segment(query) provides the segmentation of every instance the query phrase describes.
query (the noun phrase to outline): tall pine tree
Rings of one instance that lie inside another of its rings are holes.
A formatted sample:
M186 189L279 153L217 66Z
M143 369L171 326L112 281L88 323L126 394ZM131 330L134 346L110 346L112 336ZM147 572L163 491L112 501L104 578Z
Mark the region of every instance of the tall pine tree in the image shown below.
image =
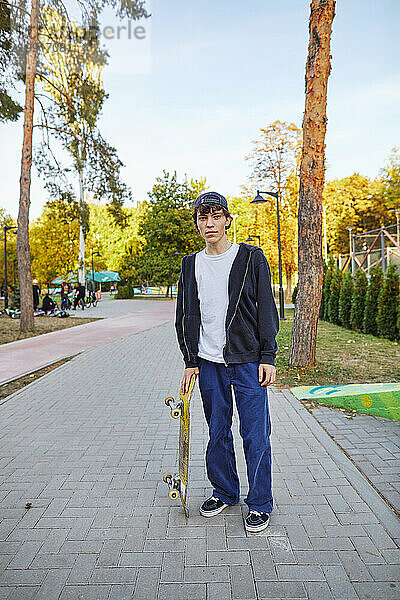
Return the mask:
M330 288L330 294L328 308L328 315L330 323L338 324L340 323L339 318L339 302L341 283L341 273L336 269L333 273Z
M390 265L387 270L387 271L383 287L379 295L378 301L377 327L379 336L394 340L398 338L399 331L397 326L399 286L399 276L396 265Z
M356 279L352 299L352 303L350 319L351 329L362 332L363 319L364 315L365 301L368 284L367 278L365 272L361 269L359 269L356 274Z
M353 278L350 272L348 272L343 275L339 299L339 321L341 325L349 329L350 329L350 322L351 308L352 298L354 286Z
M363 322L363 332L367 334L378 335L376 318L378 310L378 298L383 286L383 272L381 267L376 266L371 269L371 276L369 282L366 298Z

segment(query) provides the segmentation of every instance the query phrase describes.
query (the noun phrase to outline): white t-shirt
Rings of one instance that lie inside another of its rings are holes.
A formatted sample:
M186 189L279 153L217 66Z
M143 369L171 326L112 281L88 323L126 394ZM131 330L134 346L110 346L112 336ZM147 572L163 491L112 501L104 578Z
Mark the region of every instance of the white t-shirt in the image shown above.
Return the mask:
M228 283L231 267L239 248L239 244L233 243L231 247L223 253L218 255L208 255L204 250L196 254L195 263L195 274L198 290L201 318L198 352L198 356L212 362L225 363L222 350L226 340L225 323L229 299L228 294Z

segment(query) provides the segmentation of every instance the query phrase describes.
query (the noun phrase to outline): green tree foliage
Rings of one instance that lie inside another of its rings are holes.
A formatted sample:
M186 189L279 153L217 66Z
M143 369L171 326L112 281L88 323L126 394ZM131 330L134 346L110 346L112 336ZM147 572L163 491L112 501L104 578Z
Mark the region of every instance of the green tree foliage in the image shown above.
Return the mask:
M350 319L350 325L353 330L361 331L363 323L366 293L367 293L368 283L365 272L360 268L356 273L356 278L353 292Z
M21 27L21 15L15 16L15 9L5 3L1 1L0 6L0 122L11 121L16 121L23 110L22 106L18 102L13 99L11 94L15 87L18 81L23 81L23 65L21 47L22 42L21 37L22 32Z
M336 267L333 256L332 255L328 257L328 262L323 283L322 297L323 307L323 311L322 315L320 309L320 317L322 320L329 321L329 315L328 311L329 307L330 289L332 277Z
M139 234L139 223L146 211L146 203L141 203L134 207L122 207L123 218L126 226L122 228L115 224L115 220L105 204L89 203L90 214L89 219L89 231L86 241L86 256L91 258L91 252L99 252L102 257L94 257L94 270L106 269L118 272L122 279L136 279L136 274L134 264L134 256L139 253L144 241ZM91 264L87 263L87 268L91 269Z
M205 188L205 179L179 182L175 171L172 175L164 170L162 177L158 177L150 193L147 211L140 222L139 233L144 238L144 246L135 258L136 273L146 280L150 281L155 285L169 285L170 268L171 264L171 279L175 283L179 275L182 256L200 250L204 245L203 240L195 229L192 218L192 207L195 199Z
M0 207L0 284L2 290L3 288L4 276L4 226L17 228L16 221L7 213L5 209ZM16 240L17 236L12 233L12 229L7 232L7 256L8 278L8 283L10 284L13 274L13 262L16 258Z
M59 276L65 276L77 266L79 239L79 203L72 198L66 197L51 201L46 204L40 217L30 226L30 241L32 260L32 273L42 284L46 283Z
M378 313L376 318L378 331L379 336L394 340L398 338L399 334L399 330L397 326L399 295L399 274L396 265L390 265L387 270L383 286L378 298Z
M350 325L351 307L353 291L354 287L353 278L350 272L348 272L343 275L342 282L339 299L339 323L350 330Z
M398 300L398 306L397 323L397 329L400 335L400 297Z
M282 252L282 265L287 284L286 295L286 300L290 301L292 290L292 279L296 269L297 261L297 218L299 191L299 179L297 175L300 159L302 132L295 124L276 121L265 128L261 129L259 139L253 141L253 148L251 152L246 158L251 163L250 186L243 186L245 193L249 200L254 198L256 189L274 191L279 193L280 201L280 229ZM258 205L252 205L253 218L249 233L260 235L261 239L261 245L270 263L272 273L278 269L278 253L276 199L268 195L264 195L266 202Z
M12 285L11 306L12 309L19 310L20 308L20 293L19 286L17 285Z
M324 189L323 198L326 212L327 230L327 239L329 252L348 254L349 250L349 236L347 227L353 227L352 235L365 231L379 228L382 223L390 223L394 219L383 201L382 186L380 180L372 180L357 173L340 180L334 180L327 183Z
M323 292L324 288L324 284L328 266L324 259L323 264L323 288L321 296L321 301L319 315L319 319L323 319L324 313L324 294ZM296 296L297 294L297 290L296 291ZM296 287L297 288L297 284Z
M338 324L340 323L339 318L339 301L341 285L341 272L336 269L333 272L330 287L330 292L328 304L328 318L331 323Z
M121 180L120 171L123 164L118 157L116 149L106 142L99 131L98 122L104 102L107 97L102 82L102 69L106 63L107 51L100 49L99 30L95 27L88 30L68 20L65 15L50 6L43 10L44 27L41 33L41 41L45 63L40 75L44 91L54 100L42 113L42 126L45 133L36 155L36 166L45 179L45 186L54 197L65 193L74 194L73 182L67 176L71 170L76 176L76 188L81 184L80 198L81 206L80 215L83 232L86 237L89 225L88 218L88 208L83 195L83 190L90 190L96 200L108 203L108 209L119 226L125 226L124 213L121 208L125 200L131 200L131 192ZM69 153L73 165L63 166L51 147L49 134L60 142L63 148ZM67 51L59 52L59 44L65 44Z
M381 267L376 266L371 269L371 274L368 287L365 304L365 308L363 322L363 332L367 334L378 335L376 318L378 310L378 298L382 289L383 281L383 272Z

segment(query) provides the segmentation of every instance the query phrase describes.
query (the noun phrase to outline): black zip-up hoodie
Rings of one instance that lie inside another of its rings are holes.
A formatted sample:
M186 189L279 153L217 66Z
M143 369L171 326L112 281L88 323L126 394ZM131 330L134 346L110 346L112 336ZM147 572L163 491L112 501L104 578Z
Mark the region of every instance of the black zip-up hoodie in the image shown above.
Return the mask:
M237 364L255 362L274 365L277 348L276 338L279 328L279 318L272 292L270 270L267 260L260 248L241 243L231 268L228 284L228 293L229 299L225 325L226 333L226 342L222 352L226 364ZM201 318L197 285L195 275L195 254L191 254L183 258L178 287L175 325L178 341L186 367L196 367L198 363L198 347Z

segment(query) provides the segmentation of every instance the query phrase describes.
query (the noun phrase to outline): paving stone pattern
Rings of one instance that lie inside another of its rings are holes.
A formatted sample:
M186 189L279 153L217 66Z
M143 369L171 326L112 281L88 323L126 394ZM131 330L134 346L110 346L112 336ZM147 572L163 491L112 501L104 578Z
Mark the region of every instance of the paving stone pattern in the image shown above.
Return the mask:
M102 294L102 298L98 303L96 307L88 306L82 311L80 307L75 310L71 309L68 311L71 317L86 318L110 318L136 312L152 306L158 302L168 302L168 300L158 299L147 299L142 297L133 299L110 300L110 294L107 292Z
M394 421L384 418L357 413L353 415L347 411L342 412L337 409L322 406L311 409L313 415L329 434L366 476L391 506L400 514L400 425L398 421Z
M269 528L260 534L246 535L243 525L243 502L210 520L198 515L198 505L210 492L203 465L207 434L197 388L193 397L190 500L190 517L187 523L179 503L169 501L161 473L174 468L177 457L178 422L172 420L162 400L176 390L183 364L177 348L172 322L88 351L11 396L0 408L0 600L180 600L209 600L302 599L317 600L398 599L400 595L399 570L399 520L305 408L290 393L270 390L275 504ZM243 495L246 490L244 461L235 417L234 427ZM25 502L32 502L32 509L25 509Z

